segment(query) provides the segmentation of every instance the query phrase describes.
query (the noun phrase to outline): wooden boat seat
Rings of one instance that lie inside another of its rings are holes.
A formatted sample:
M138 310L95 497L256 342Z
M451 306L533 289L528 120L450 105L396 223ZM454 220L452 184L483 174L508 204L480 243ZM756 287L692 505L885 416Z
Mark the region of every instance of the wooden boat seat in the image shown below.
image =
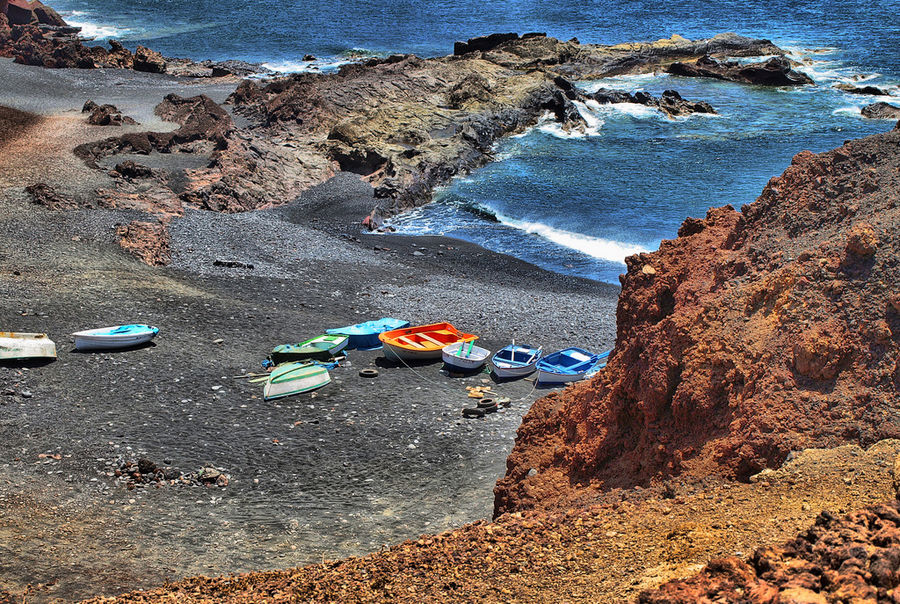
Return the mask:
M446 344L432 337L425 333L420 333L416 335L418 335L422 338L427 340L437 345L442 347L446 345Z
M413 341L406 336L400 336L396 338L399 341L416 348L422 349L426 348L421 343Z

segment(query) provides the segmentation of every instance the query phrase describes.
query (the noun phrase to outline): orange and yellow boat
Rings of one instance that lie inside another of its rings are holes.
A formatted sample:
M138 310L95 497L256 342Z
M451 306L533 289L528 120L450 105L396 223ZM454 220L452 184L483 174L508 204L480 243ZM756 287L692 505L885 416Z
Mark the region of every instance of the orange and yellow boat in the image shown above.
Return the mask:
M384 332L379 335L379 339L384 345L385 357L389 359L404 361L432 360L441 358L442 350L447 345L459 342L470 342L479 338L475 335L461 332L448 322L439 323L403 328Z

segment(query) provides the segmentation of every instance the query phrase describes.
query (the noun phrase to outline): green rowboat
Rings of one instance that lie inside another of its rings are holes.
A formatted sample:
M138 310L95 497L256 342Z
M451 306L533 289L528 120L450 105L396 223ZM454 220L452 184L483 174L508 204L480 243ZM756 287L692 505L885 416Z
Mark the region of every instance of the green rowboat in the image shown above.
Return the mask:
M347 346L350 337L343 335L321 335L300 343L279 345L273 349L270 358L276 365L281 363L306 359L327 360L333 357Z
M325 368L319 365L302 362L295 362L281 365L275 368L269 376L264 388L264 400L270 400L311 391L328 384L331 380L330 376Z

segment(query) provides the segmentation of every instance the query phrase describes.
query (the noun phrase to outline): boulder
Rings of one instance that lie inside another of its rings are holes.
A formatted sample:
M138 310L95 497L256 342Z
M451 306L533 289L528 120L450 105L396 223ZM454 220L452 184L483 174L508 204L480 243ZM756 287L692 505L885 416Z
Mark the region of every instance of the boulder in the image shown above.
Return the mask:
M848 93L864 95L885 96L889 94L882 89L874 86L869 85L861 87L859 87L849 84L840 83L834 86L838 89Z
M147 48L143 46L138 46L134 54L133 63L133 70L153 73L166 73L166 61L159 52Z
M457 41L454 45L454 55L463 55L473 52L487 52L509 41L519 39L518 33L495 33L485 36L472 38L464 42Z
M862 116L871 119L900 119L900 107L884 102L877 102L864 107L861 111Z

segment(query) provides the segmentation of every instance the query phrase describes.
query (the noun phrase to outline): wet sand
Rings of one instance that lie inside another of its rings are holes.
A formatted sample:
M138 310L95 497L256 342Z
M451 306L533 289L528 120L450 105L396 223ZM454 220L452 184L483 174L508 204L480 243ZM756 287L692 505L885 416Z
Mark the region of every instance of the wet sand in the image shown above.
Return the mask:
M45 137L32 129L35 144L20 144L14 161L31 168L12 179L6 150L0 153L0 330L48 332L57 344L60 359L44 366L0 366L0 590L21 595L31 583L30 601L68 600L160 585L165 581L200 573L212 575L291 566L368 552L419 534L437 532L491 515L493 483L501 476L521 417L541 391L525 380L494 385L495 392L514 400L509 408L480 420L465 420L466 386L481 385L487 374L455 379L441 372L441 363L412 368L386 365L380 351L348 353L348 363L332 372L333 383L316 393L263 403L261 385L232 377L260 370L259 363L275 344L301 340L329 328L388 315L423 323L444 320L480 335L487 348L497 349L513 338L550 349L570 345L606 350L614 341L616 286L560 276L455 240L361 234L355 224L371 199L371 188L345 173L281 208L235 216L192 211L172 223L172 266L149 268L122 251L114 241L114 225L147 218L139 213L104 210L57 212L33 205L21 188L45 165L62 166L49 177L87 196L105 176L82 167L60 139L55 156L39 144ZM26 82L14 94L0 93L0 104L81 123L59 111L81 106L84 86L104 86L119 72L61 73L40 71L1 62L4 78ZM110 474L120 462L141 457L188 472L209 464L226 471L231 483L225 488L179 486L127 489ZM153 346L120 353L77 354L68 334L79 329L127 322L154 323L161 331ZM152 115L152 106L180 82L141 74L141 87L118 86L119 107L133 107L133 115ZM234 260L253 265L253 269L216 267L215 260ZM377 379L359 378L359 368L378 367ZM201 91L184 85L183 96Z

